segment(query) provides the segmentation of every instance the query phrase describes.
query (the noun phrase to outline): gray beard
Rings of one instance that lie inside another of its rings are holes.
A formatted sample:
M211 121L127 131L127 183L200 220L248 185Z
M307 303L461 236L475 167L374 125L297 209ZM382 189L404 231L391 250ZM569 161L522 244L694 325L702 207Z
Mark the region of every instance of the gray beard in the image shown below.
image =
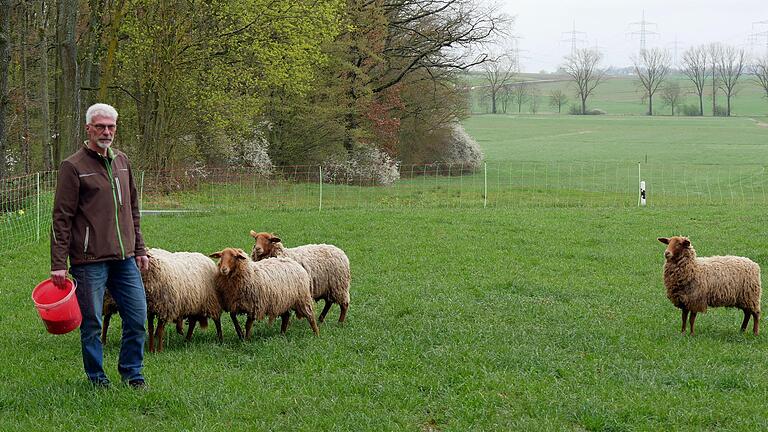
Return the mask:
M106 149L111 146L111 142L107 144L100 142L102 141L97 141L97 146L102 149Z

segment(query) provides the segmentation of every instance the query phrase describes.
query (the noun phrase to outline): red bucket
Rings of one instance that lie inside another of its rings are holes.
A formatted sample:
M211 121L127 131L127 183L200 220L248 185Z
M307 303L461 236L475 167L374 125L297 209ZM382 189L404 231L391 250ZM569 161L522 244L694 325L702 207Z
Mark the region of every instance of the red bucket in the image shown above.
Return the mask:
M76 283L72 280L66 278L66 286L63 290L54 285L50 278L37 285L32 292L32 298L38 311L40 316L44 323L48 332L54 334L65 334L79 327L82 320L80 309L75 295Z

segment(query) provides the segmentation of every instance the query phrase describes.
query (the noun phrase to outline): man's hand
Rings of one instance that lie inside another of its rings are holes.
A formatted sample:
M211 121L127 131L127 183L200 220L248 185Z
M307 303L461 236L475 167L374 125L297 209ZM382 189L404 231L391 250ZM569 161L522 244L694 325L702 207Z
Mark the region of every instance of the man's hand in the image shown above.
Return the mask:
M149 260L147 256L137 256L135 257L136 261L136 264L140 271L143 272L147 271L149 268Z
M55 286L61 289L65 289L67 287L66 282L67 274L67 270L65 269L63 270L57 270L51 271L51 279Z

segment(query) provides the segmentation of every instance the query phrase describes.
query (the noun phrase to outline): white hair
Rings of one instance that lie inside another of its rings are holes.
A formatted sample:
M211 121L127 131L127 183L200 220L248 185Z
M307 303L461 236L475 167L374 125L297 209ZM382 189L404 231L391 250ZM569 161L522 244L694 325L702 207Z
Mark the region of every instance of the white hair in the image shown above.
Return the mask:
M86 120L86 124L91 124L92 118L95 116L102 116L111 118L117 122L118 114L116 109L110 105L102 103L96 103L88 108L85 118Z

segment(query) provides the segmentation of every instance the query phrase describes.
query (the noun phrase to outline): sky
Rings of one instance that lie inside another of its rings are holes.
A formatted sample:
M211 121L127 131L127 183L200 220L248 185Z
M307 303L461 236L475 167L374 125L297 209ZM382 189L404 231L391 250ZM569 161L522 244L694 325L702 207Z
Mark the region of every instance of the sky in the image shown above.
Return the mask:
M487 0L498 5L501 11L515 17L514 33L517 37L522 72L554 71L571 51L571 32L573 28L584 33L577 34L577 48L596 47L605 55L601 66L630 66L632 57L640 50L640 34L640 24L644 12L648 31L656 33L646 35L646 48L667 48L674 59L676 50L678 62L684 50L692 46L714 42L720 42L742 48L756 55L768 55L768 0L698 0L648 0L644 1L608 0ZM761 36L749 38L756 33L765 33Z

